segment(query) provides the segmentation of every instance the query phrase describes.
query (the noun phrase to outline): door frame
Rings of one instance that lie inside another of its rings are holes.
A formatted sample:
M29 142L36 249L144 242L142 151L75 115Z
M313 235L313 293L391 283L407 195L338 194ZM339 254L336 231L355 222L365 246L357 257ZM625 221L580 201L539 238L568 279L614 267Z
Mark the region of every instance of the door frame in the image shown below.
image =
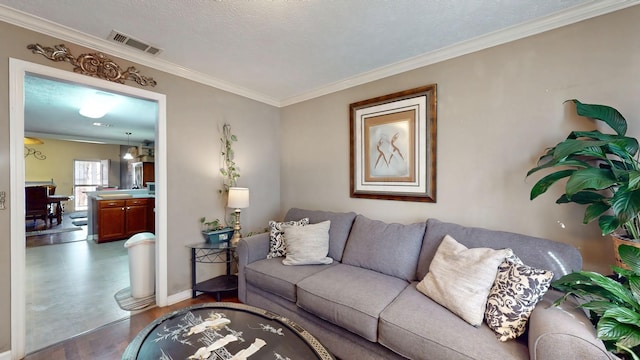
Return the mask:
M17 59L9 58L10 154L9 164L10 174L11 234L11 349L12 359L22 359L26 354L26 293L25 289L26 253L24 220L25 206L24 186L25 182L25 168L23 139L24 135L24 76L29 73L86 85L157 102L158 108L156 127L155 157L156 165L156 197L155 202L156 246L156 303L160 306L168 305L167 235L167 160L166 119L166 95L67 71Z

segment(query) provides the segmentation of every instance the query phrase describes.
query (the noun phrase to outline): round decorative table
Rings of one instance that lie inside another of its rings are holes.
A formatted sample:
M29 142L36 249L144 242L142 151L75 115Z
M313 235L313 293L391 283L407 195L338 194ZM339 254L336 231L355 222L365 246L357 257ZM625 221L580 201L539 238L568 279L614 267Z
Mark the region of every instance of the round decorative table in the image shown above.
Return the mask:
M127 347L122 357L123 360L148 359L205 359L214 360L222 359L255 360L266 359L283 360L306 359L336 360L319 341L305 330L290 320L266 310L244 304L219 302L199 304L187 307L165 315L155 320L141 331Z

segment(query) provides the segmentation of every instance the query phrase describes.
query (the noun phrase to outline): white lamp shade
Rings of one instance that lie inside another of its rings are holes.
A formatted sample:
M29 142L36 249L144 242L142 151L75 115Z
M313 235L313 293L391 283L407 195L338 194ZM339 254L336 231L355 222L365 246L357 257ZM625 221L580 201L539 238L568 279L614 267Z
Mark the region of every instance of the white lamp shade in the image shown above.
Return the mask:
M249 188L230 187L228 194L228 208L245 208L249 207L250 203L249 198Z

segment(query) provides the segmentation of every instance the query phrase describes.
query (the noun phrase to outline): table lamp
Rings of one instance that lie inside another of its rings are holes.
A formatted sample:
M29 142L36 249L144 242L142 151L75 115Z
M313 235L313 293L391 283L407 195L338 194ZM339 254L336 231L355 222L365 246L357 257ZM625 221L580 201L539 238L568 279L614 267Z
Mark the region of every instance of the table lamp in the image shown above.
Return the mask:
M227 207L236 209L234 211L235 215L234 234L231 240L231 246L235 247L242 236L240 230L241 230L240 217L241 209L249 207L249 188L230 187L228 194L228 202Z

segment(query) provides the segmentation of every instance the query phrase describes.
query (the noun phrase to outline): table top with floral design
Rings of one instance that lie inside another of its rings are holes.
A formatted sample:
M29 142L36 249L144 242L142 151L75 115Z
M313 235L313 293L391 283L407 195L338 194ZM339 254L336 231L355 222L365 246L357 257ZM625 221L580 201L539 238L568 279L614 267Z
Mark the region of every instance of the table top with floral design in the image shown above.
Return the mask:
M175 311L157 319L150 324L137 335L124 352L122 359L148 359L169 360L188 359L229 360L254 360L267 359L280 360L311 359L334 359L332 355L322 346L318 340L298 325L286 318L262 309L242 304L241 303L208 303L195 305Z

